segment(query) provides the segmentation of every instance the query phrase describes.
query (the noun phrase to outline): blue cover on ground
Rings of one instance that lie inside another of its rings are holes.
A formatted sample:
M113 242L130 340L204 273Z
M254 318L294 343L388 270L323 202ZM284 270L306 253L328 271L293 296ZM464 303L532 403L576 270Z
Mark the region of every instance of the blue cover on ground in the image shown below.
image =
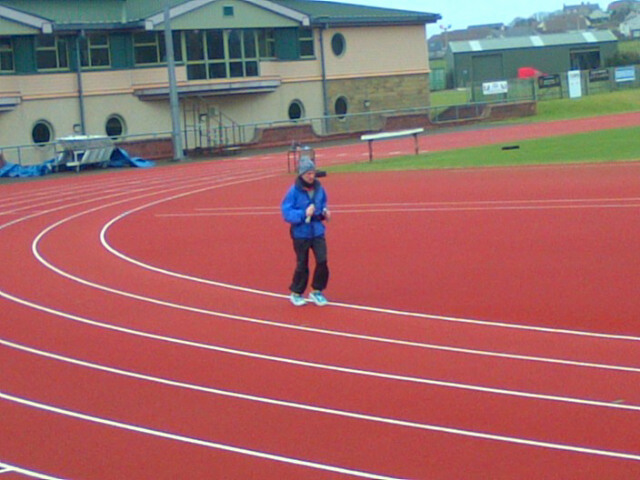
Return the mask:
M30 177L43 176L52 172L53 168L53 160L49 160L41 164L37 165L24 166L7 162L0 169L0 177L10 177L14 178L21 177Z
M109 167L118 168L126 166L130 166L142 168L146 168L154 166L155 162L143 159L139 157L132 157L124 150L120 148L115 148L110 158Z
M34 165L24 166L6 162L0 169L0 177L10 177L14 178L21 177L31 177L44 176L54 171L55 158L38 165ZM115 148L110 158L108 166L112 168L119 168L128 166L142 168L148 168L154 166L155 162L143 159L139 157L132 157L124 150L120 148Z

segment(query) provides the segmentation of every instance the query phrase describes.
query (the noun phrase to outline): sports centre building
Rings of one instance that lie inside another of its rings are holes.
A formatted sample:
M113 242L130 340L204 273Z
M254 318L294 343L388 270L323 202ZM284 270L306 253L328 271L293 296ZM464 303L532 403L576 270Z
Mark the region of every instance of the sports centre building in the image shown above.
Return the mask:
M51 158L56 139L72 135L105 135L117 140L147 142L156 136L172 132L171 92L177 93L181 135L185 149L208 149L254 142L266 129L307 123L319 135L332 135L354 127L346 124L358 113L430 106L429 66L425 27L441 18L436 14L309 0L0 0L0 148L7 160L34 163ZM175 83L170 81L167 52L174 51ZM165 32L171 32L172 43L165 43Z

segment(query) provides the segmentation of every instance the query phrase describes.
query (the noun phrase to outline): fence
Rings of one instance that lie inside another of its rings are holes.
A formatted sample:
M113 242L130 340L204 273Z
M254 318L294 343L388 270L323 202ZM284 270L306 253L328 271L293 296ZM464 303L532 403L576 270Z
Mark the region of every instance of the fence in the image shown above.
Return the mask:
M259 140L260 132L268 129L305 126L315 135L329 139L345 135L380 131L386 127L388 119L392 117L419 117L432 124L449 123L481 117L490 105L516 104L523 102L569 98L579 85L581 96L632 88L640 88L640 66L630 66L580 72L572 81L568 74L548 75L536 78L507 80L502 82L491 82L477 83L472 86L469 103L461 105L449 105L399 110L391 110L310 118L291 121L278 121L249 124L217 125L201 124L183 126L182 134L184 147L191 151L222 152L229 148L254 144ZM35 145L0 146L0 151L7 162L23 165L39 164L56 157L59 149L57 142ZM171 141L171 132L153 132L145 134L125 136L116 140L116 145L127 149L128 145ZM147 155L143 149L129 153L146 158L154 158Z
M621 67L614 67L595 70L581 71L576 73L570 72L524 79L513 79L497 82L476 82L471 85L471 102L494 101L498 100L505 101L550 100L573 97L579 90L579 96L607 93L624 89L640 88L640 66L636 65Z

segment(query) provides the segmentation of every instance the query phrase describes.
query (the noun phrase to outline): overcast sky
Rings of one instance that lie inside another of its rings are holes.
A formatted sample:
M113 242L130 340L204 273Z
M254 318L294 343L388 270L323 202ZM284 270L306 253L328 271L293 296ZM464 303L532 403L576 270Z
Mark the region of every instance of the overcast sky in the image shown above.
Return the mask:
M526 18L538 12L549 12L562 10L564 4L572 5L582 3L578 0L569 1L557 0L493 0L482 2L478 0L332 0L347 3L371 6L434 13L439 14L443 18L435 25L428 25L428 37L439 32L441 24L446 27L451 26L451 30L464 29L471 25L494 23L510 23L515 17L522 17ZM605 3L599 3L600 8L605 10L610 0ZM590 0L589 3L598 3L597 1Z

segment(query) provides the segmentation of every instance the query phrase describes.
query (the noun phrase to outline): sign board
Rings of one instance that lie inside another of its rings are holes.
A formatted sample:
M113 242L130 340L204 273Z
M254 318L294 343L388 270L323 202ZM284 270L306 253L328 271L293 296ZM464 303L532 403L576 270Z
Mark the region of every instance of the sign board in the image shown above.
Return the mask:
M488 95L501 94L508 93L508 81L497 81L495 82L485 82L482 86L484 95Z
M538 77L538 87L542 89L545 88L557 87L561 86L561 78L559 74L555 74L551 75L543 75Z
M578 98L582 97L582 93L581 70L575 70L567 72L568 77L569 97L572 98Z
M624 67L617 67L615 70L615 78L616 82L620 83L627 82L634 82L636 78L635 71L635 66L626 66Z
M609 80L609 70L607 69L600 69L596 70L590 70L589 73L589 82L593 83L594 82L606 81Z

